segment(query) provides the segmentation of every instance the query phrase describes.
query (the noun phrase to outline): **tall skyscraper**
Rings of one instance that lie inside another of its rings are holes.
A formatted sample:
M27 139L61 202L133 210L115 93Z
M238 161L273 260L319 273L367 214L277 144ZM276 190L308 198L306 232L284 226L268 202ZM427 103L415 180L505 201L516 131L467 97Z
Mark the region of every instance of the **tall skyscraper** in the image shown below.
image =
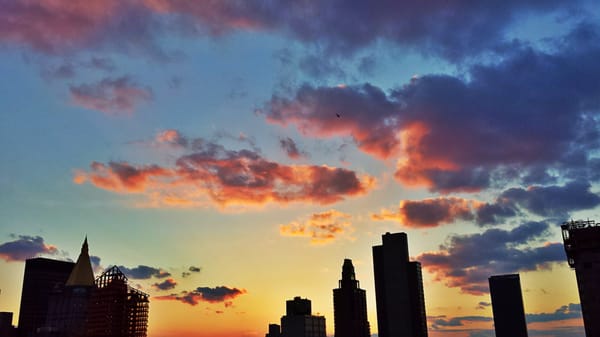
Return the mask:
M71 262L60 261L43 258L35 258L26 260L22 292L19 315L18 326L18 334L22 337L31 337L36 336L37 330L45 326L48 314L49 302L51 295L58 289L64 286L71 273L75 264Z
M69 277L64 285L56 289L49 299L48 310L48 314L45 326L42 330L46 335L54 337L77 337L85 335L85 331L88 305L91 295L95 288L94 278L89 255L87 237L86 237L82 246L80 254L74 267Z
M339 282L339 287L333 290L334 310L334 319L335 337L370 337L370 327L367 318L366 295L365 290L359 288L359 280L356 280L354 268L351 259L345 259L342 268L342 278Z
M382 236L383 245L373 247L373 259L375 283L378 330L379 337L426 337L428 333L420 262L409 262L408 243L406 233L387 233Z
M520 282L520 278L518 274L509 274L507 275L498 275L489 277L489 284L496 337L528 337Z
M566 222L561 226L565 250L570 267L575 269L585 330L587 337L595 337L600 336L600 291L599 287L600 283L600 226L592 220L585 221L576 221Z
M312 315L311 310L311 302L307 299L301 299L300 297L296 297L292 300L286 301L286 315L281 317L281 337L326 337L325 317Z

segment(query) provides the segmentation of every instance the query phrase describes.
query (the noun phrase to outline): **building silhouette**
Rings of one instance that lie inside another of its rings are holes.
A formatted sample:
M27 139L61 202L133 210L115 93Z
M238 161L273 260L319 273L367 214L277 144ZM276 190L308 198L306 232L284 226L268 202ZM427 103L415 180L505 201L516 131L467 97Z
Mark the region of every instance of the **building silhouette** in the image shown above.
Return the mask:
M373 246L373 258L376 298L378 333L379 337L428 337L427 324L422 281L421 266L419 262L409 262L408 243L406 233L395 233L391 234L388 232L382 236L382 245Z
M528 337L520 282L520 278L518 274L508 274L506 275L498 275L489 277L489 286L492 305L495 333L497 337Z
M370 327L367 318L366 293L364 289L360 289L358 280L356 280L354 268L351 259L345 259L342 268L342 278L339 282L339 287L333 290L334 312L334 337L370 337Z
M48 315L49 303L51 297L58 289L62 288L67 281L75 264L71 262L60 261L44 258L26 259L20 307L18 325L18 335L21 337L28 337L39 336L39 331L45 326Z
M95 280L92 270L86 237L82 246L80 254L76 263L59 261L41 258L29 259L26 263L19 319L19 337L146 337L149 304L148 295L129 286L126 277L116 266L108 269Z
M94 277L89 255L87 237L86 237L82 246L80 254L66 282L63 286L56 288L49 300L48 309L48 314L45 325L40 331L44 337L73 337L84 336L86 326L88 305L91 295L95 288Z
M575 270L586 336L589 337L596 337L600 336L600 240L600 226L592 220L585 221L574 221L566 222L561 226L564 245L569 266Z
M12 337L16 336L16 330L14 326L12 324L13 317L13 313L11 312L0 312L0 336L5 337Z
M280 325L276 324L269 324L269 326L268 333L264 336L267 337L281 337L281 329Z
M311 308L311 301L308 299L303 299L299 297L296 297L292 300L286 301L286 315L281 317L281 337L326 337L325 317L312 315ZM271 332L271 324L270 327L270 334Z

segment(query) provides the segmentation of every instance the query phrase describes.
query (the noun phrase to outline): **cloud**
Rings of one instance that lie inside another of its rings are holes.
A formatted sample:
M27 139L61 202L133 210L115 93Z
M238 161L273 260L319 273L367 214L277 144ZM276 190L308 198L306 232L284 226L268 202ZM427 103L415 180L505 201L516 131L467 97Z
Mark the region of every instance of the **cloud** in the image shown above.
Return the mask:
M172 129L168 129L160 132L155 136L155 141L160 144L168 144L168 145L185 147L188 145L188 141L178 130Z
M540 186L532 186L526 189L518 188L512 188L503 192L500 197L506 199L510 200L522 208L540 216L566 218L571 210L572 211L594 208L600 204L600 196L594 193L590 192L591 185L587 182L581 181L569 182L563 186L550 186L546 187Z
M460 288L462 292L477 295L488 294L488 276L499 274L505 274L549 268L551 264L565 262L565 255L562 243L546 242L540 245L534 244L549 236L549 225L544 222L527 222L511 230L489 229L482 233L449 236L446 243L440 246L440 251L426 252L415 258L422 263L424 269L435 275L435 279L444 282L447 286Z
M556 170L585 181L600 178L588 166L597 164L593 149L600 147L599 121L592 116L600 107L597 94L600 90L600 66L595 60L600 57L598 26L582 24L564 38L552 41L556 47L540 51L525 47L517 48L499 62L471 65L459 76L430 74L412 78L408 83L387 91L368 83L335 87L303 85L290 94L276 94L266 103L261 111L268 122L283 126L294 125L303 135L320 138L350 137L360 150L379 159L397 159L395 178L405 186L424 187L436 193L475 192L491 187L502 186L509 181L548 182L548 173Z
M444 224L451 223L457 220L471 220L474 218L473 213L473 207L477 207L480 203L475 201L454 197L440 197L438 198L426 199L418 201L406 200L402 200L397 210L382 209L380 213L371 215L372 220L391 220L398 221L401 225L411 228L417 228L436 227Z
M173 294L162 296L154 296L153 299L160 300L168 300L179 301L194 306L202 302L214 303L229 302L239 296L248 292L244 289L232 288L225 286L218 286L213 288L207 287L199 287L191 291L184 291L178 294Z
M156 268L144 265L139 265L133 268L128 268L124 266L117 267L128 277L134 279L149 279L153 277L158 278L165 278L171 276L171 274L164 270L159 268Z
M280 145L280 146L291 159L298 159L309 156L303 151L300 151L297 146L297 145L294 140L288 137L284 138L279 139Z
M554 311L553 313L544 313L530 314L526 314L526 319L528 323L541 322L557 321L570 319L575 318L581 318L582 316L581 308L580 304L569 303L571 304L562 306Z
M493 321L493 317L479 316L462 316L458 317L454 317L450 319L442 318L436 318L431 325L431 329L436 330L443 329L443 327L454 327L463 326L465 321L472 322L489 322Z
M152 284L152 287L156 289L157 290L161 290L161 291L174 289L176 287L177 283L173 278L169 278L159 283L159 282Z
M19 235L16 240L11 241L0 244L0 258L8 262L24 261L27 259L33 258L42 255L57 255L59 252L56 246L46 244L41 236L33 236Z
M129 77L124 76L117 78L106 78L96 83L75 85L70 86L71 99L74 104L90 110L96 110L110 115L129 114L134 112L138 104L152 100L153 96L151 89L146 87L141 87L133 83Z
M96 274L100 272L103 269L101 265L101 258L97 256L92 255L91 257L90 255L90 261L92 268L92 269Z
M191 266L187 269L191 272L198 273L202 270L201 269L200 267Z
M482 310L491 306L491 303L489 302L480 301L477 306L476 309Z
M312 244L325 244L330 243L337 239L340 236L353 229L349 220L352 216L335 210L330 210L324 212L312 214L308 219L302 222L294 222L280 226L280 234L283 236L309 237Z
M218 144L199 139L193 139L188 147L189 152L179 157L172 168L167 168L156 165L137 166L124 162L111 162L107 164L92 162L89 172L77 170L73 179L78 184L88 182L97 187L119 193L137 193L144 194L151 198L160 206L172 206L186 207L198 205L208 200L220 206L234 204L259 205L271 202L281 203L298 202L310 202L320 204L328 204L343 200L347 197L365 194L375 185L375 179L367 175L359 176L356 172L342 168L312 165L285 165L267 160L257 152L249 150L228 150Z

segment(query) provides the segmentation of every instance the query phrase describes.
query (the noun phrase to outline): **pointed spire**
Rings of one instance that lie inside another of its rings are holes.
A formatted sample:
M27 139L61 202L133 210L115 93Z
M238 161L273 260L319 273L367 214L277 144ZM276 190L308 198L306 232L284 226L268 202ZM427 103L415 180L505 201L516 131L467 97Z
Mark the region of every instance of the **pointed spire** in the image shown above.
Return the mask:
M94 277L91 265L88 249L87 234L84 240L80 254L74 267L67 281L66 286L94 286Z
M358 288L359 286L358 281L356 280L354 267L351 259L345 259L342 268L342 278L339 282L340 288Z

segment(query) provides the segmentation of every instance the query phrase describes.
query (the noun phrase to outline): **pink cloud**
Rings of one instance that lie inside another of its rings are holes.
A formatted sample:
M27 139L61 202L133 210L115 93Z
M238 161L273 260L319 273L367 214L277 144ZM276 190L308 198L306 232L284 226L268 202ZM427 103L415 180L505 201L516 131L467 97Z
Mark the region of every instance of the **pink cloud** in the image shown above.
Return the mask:
M148 88L137 86L127 77L121 77L119 78L106 78L98 82L90 84L83 84L70 87L71 101L76 105L87 109L100 111L110 115L129 114L134 112L138 104L152 100L152 91Z

